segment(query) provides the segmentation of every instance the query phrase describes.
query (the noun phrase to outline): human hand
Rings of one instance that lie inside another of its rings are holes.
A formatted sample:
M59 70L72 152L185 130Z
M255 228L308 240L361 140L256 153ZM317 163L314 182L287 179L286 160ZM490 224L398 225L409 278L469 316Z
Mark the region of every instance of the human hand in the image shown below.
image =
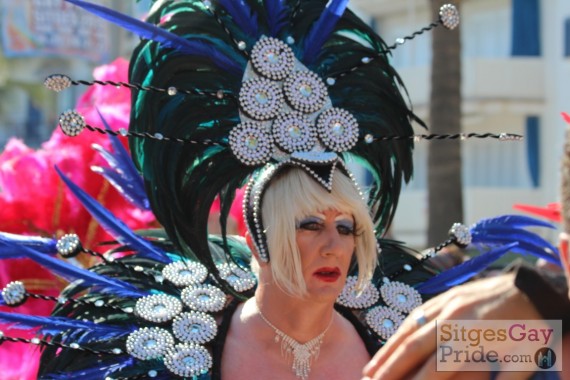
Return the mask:
M475 281L456 287L430 300L415 311L404 321L398 330L388 341L363 370L364 380L427 379L451 379L455 378L468 379L489 379L489 372L461 372L461 362L454 372L436 372L436 320L543 320L528 298L514 285L514 273L502 275ZM525 372L500 372L498 378L503 380L510 379L528 379L533 373Z

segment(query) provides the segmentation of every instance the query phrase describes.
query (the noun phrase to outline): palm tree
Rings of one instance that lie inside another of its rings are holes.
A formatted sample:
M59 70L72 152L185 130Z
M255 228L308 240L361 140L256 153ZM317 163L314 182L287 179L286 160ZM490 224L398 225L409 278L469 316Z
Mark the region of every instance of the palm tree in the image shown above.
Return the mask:
M463 222L462 182L461 173L461 145L460 140L431 141L428 150L428 244L432 246L441 242L454 222ZM431 82L430 125L431 133L444 134L453 134L461 132L461 52L459 28L452 30L448 30L440 26L434 29L432 36L432 65ZM429 0L434 15L438 14L440 7L449 0ZM453 1L458 8L460 1Z

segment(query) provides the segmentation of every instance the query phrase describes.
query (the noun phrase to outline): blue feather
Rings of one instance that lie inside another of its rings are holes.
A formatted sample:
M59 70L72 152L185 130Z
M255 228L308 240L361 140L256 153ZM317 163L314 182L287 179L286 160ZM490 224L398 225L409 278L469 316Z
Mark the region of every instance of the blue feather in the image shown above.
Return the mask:
M119 296L126 297L141 297L149 294L140 290L132 285L122 281L109 278L79 267L74 266L63 260L58 259L24 246L4 241L0 241L0 259L6 258L2 256L4 251L10 251L18 247L23 256L29 258L58 275L70 281L78 279L84 281L86 286L93 286L102 287L101 292L110 292Z
M317 21L315 22L304 41L303 50L303 62L307 63L311 63L316 60L321 49L325 42L329 37L339 19L341 18L348 4L348 0L330 0L330 1Z
M164 47L174 49L184 54L210 58L219 68L232 72L239 76L243 71L239 65L222 52L207 44L197 41L190 41L178 36L152 24L141 21L137 19L105 7L80 0L65 0L117 25L143 38L155 41L159 43Z
M167 256L165 252L154 246L147 241L130 230L128 226L118 219L75 184L60 171L58 167L54 167L69 189L99 223L112 235L121 243L127 245L132 248L137 250L141 256L153 259L160 262L168 263L172 260Z
M142 210L150 210L150 203L145 192L143 179L137 171L132 161L128 152L120 141L118 137L112 134L108 134L110 141L112 145L114 154L112 154L99 145L94 143L93 148L106 160L111 169L96 167L92 167L92 170L101 174L131 203ZM102 114L98 111L106 130L110 130L110 126L104 118Z
M239 27L243 31L249 36L256 40L258 37L258 29L257 16L244 0L220 0L219 2L231 16L233 20Z
M272 37L277 37L280 31L287 23L287 8L283 0L265 0L265 5L267 21L270 29L270 33Z
M132 332L135 329L97 323L62 317L54 317L34 316L16 313L0 312L0 323L10 324L10 328L24 330L40 328L43 335L54 335L64 333L69 334L69 331L74 331L81 332L83 336L82 341L86 342L96 340L104 340L121 337Z
M453 286L461 284L479 273L507 252L512 250L517 246L516 242L493 249L439 274L428 280L416 287L419 292L423 294L433 294L445 291Z
M540 227L555 228L553 225L545 221L534 218L528 216L520 215L504 215L496 217L481 220L472 226L471 229L472 231L479 230L484 230L490 228L494 226L509 226L517 228L522 227Z
M36 237L12 234L8 233L0 232L0 245L6 243L0 254L0 257L5 258L23 258L20 248L22 246L28 247L40 252L53 255L57 252L56 247L56 240L47 238Z

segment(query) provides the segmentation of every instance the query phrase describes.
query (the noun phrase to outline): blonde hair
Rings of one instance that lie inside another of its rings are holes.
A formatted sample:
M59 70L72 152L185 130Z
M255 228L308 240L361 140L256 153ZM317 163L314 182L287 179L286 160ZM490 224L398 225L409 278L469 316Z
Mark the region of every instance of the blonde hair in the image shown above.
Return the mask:
M334 173L332 191L328 192L300 168L292 168L272 180L263 197L262 208L262 218L266 234L270 260L270 265L274 281L285 291L294 296L303 297L307 290L302 271L301 258L296 242L296 222L312 213L331 209L351 214L355 222L355 253L358 266L358 277L357 288L362 289L363 285L371 279L377 262L377 248L372 219L364 200L352 180L338 170Z

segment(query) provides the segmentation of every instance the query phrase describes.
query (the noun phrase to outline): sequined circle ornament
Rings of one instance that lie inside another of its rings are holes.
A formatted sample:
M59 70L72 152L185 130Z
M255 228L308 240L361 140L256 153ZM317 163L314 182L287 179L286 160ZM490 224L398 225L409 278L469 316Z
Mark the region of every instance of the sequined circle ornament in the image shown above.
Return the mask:
M377 289L370 281L360 293L356 288L358 277L356 276L348 276L344 287L336 302L341 305L354 309L361 309L370 307L378 301L380 295Z
M14 307L14 306L18 306L24 303L27 297L25 288L24 284L20 281L12 281L5 286L1 293L4 301L6 305Z
M472 240L472 236L469 228L462 224L458 223L454 223L449 231L449 236L454 239L454 243L461 247L466 247L470 244Z
M234 155L244 164L250 166L260 165L265 163L270 159L274 149L272 136L264 130L262 126L252 122L245 122L236 126L231 130L229 140L231 149Z
M455 5L449 4L445 4L440 8L439 15L441 21L444 26L448 29L453 30L459 25L460 19L459 12Z
M293 152L308 151L314 146L317 141L315 132L311 122L301 112L292 112L292 113L280 115L273 123L272 128L273 137L279 148L289 153Z
M376 306L367 313L365 318L368 325L381 337L387 340L390 336L394 334L404 320L404 316L396 311L385 306Z
M162 294L152 295L140 298L136 303L135 308L135 313L142 318L148 321L156 323L163 323L171 320L176 316L181 313L183 306L179 299L173 296Z
M212 285L203 284L205 285L199 285L187 287L182 291L181 298L184 303L192 309L203 312L216 312L221 310L224 308L226 300L225 294L218 288Z
M245 270L237 265L232 263L225 263L217 266L221 278L228 282L231 287L238 292L244 292L253 288L254 288L257 283L255 276L249 271Z
M132 356L138 359L145 360L155 359L161 357L166 353L168 349L172 348L174 344L174 339L168 331L164 329L156 327L145 327L132 332L128 337L126 343L127 352Z
M400 312L405 313L409 313L414 309L422 305L422 298L418 291L408 285L397 281L389 282L382 285L380 289L380 292L384 301L387 305Z
M187 262L179 261L167 265L163 268L162 273L165 278L176 286L179 287L184 287L195 284L199 284L205 281L208 275L207 268L202 264L195 262Z
M292 74L285 80L284 87L284 91L288 102L296 110L306 113L312 113L320 110L325 104L328 97L328 92L325 84L317 74L311 71L306 70L304 71L298 71Z
M295 58L294 54L290 47L280 40L272 37L262 37L254 46L251 52L251 61L255 70L261 75L272 80L280 81L286 78L292 70L294 66Z
M246 81L243 84L239 94L239 102L242 110L255 120L264 121L273 119L280 113L283 102L283 94L278 84L267 79L258 77Z
M212 366L212 357L205 348L199 345L182 343L169 350L164 358L164 363L168 370L177 375L183 377L197 376L208 373Z
M80 253L83 249L78 235L74 234L66 234L59 239L56 244L56 249L61 256L65 258L69 258L74 257Z
M181 341L187 343L204 344L214 339L217 333L217 325L213 317L205 313L193 311L189 312L183 313L174 319L172 329L175 336Z
M78 135L82 132L86 125L86 123L83 116L76 111L72 110L68 110L60 115L59 124L61 129L66 136L74 137Z
M339 108L332 108L323 112L318 118L317 123L318 134L320 139L326 147L336 152L342 152L350 149L357 143L359 131L358 123L355 117L346 110Z
M54 74L47 77L44 82L44 86L48 89L56 92L60 92L70 87L71 87L72 83L71 79L66 75Z

